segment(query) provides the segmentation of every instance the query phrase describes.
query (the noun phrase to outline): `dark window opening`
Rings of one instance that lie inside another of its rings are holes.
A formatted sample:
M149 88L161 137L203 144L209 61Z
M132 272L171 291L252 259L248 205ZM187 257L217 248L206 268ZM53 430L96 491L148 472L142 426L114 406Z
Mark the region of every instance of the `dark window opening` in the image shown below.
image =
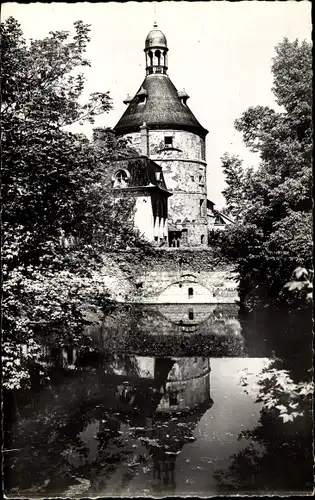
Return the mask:
M188 312L188 314L189 320L193 320L194 318L194 313L193 309L189 309Z
M194 293L193 288L189 287L191 288L188 288L188 298L192 298Z
M116 172L113 178L113 187L124 187L127 185L128 177L128 173L124 170L120 170Z
M204 235L201 235L201 242L203 245L205 237Z
M144 95L139 95L138 98L139 103L145 103L146 99L146 96Z
M194 176L191 176L191 179L194 183Z
M121 183L127 180L127 173L125 171L121 170L116 173L116 178L117 182Z
M182 238L181 238L183 243L187 243L188 241L188 231L189 230L185 229L183 230L182 231Z
M158 61L158 65L160 65L161 61L161 54L160 50L156 50L155 52L155 56L156 56Z
M150 66L154 65L153 64L153 56L152 51L149 51L148 55L149 55L150 62Z
M178 405L178 396L177 392L174 391L173 393L173 391L169 393L169 402L170 406L174 406Z
M173 137L171 136L165 136L164 138L164 142L165 146L170 147L174 146L173 145Z
M158 241L158 236L155 236L154 239L156 241Z
M202 176L200 174L199 178L199 182L202 182Z

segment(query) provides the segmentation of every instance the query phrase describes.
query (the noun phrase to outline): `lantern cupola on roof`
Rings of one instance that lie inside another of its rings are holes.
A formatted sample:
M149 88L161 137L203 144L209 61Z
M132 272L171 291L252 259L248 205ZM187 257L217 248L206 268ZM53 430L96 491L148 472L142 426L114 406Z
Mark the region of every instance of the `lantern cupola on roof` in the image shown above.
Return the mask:
M155 21L153 30L150 31L146 39L145 44L145 49L144 49L146 60L146 75L155 74L166 74L168 66L167 54L168 50L166 36L157 28L157 24Z
M154 27L149 33L146 38L144 52L145 52L146 74L145 78L137 92L132 96L128 95L123 102L127 105L127 108L122 116L114 128L117 135L123 135L139 131L144 122L150 130L181 130L193 132L204 138L207 135L208 131L202 127L188 106L187 101L190 97L184 90L178 91L170 79L167 73L168 67L168 48L166 38L162 31L157 28L157 24L154 22Z

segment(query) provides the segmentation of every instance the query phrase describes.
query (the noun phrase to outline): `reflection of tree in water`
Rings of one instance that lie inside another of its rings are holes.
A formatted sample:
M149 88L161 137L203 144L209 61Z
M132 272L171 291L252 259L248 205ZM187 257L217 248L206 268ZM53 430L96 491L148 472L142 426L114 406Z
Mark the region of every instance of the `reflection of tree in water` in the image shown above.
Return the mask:
M209 390L207 396L208 403L190 413L171 411L167 414L157 410L170 382L167 380L173 368L178 366L178 359L162 358L156 360L153 378L140 379L135 357L130 357L124 365L123 357L119 357L118 368L130 375L128 384L134 397L121 402L117 387L123 385L124 378L114 373L117 368L117 358L113 358L109 365L113 364L115 371L108 365L105 375L103 362L97 372L94 368L91 372L72 371L62 382L60 387L52 385L51 391L43 392L40 400L33 402L35 406L24 409L17 425L11 429L14 448L20 448L16 455L12 454L6 458L6 491L35 492L60 495L75 481L75 477L83 478L91 486L85 493L103 491L108 487L110 479L119 468L122 472L120 488L124 488L137 473L137 467L144 467L150 474L156 489L175 488L174 466L176 457L184 445L193 439L192 432L210 401ZM90 445L85 441L87 432L96 434L88 438L97 441L96 451L92 453ZM186 379L191 366L196 368L196 361L188 360L186 364ZM187 381L182 380L184 388Z
M86 457L88 451L84 446L79 434L85 428L84 408L76 406L75 410L65 407L62 401L58 404L53 394L44 394L45 404L37 409L33 408L33 419L26 414L26 418L21 417L17 425L11 430L14 447L18 449L16 453L10 453L5 458L5 489L18 488L19 491L24 489L32 491L48 482L50 491L63 487L65 479L68 475L69 465L64 453L65 448L76 449L82 457ZM68 399L69 405L76 400L78 393L72 385L70 390L64 392L64 397Z
M245 338L248 351L251 356L258 356L269 357L274 353L276 357L282 360L283 368L290 370L293 380L303 379L308 369L312 368L313 364L313 355L312 351L313 339L313 323L312 306L307 305L305 309L297 310L288 310L288 308L276 310L265 309L261 310L256 309L242 317L243 334Z
M85 463L90 450L82 442L81 434L91 421L95 420L100 410L100 403L104 397L108 399L109 394L102 367L106 365L110 373L114 373L110 368L117 358L107 355L93 359L93 365L99 365L98 370L89 368L85 371L74 371L70 373L53 371L51 386L39 394L37 390L22 394L18 398L18 414L14 420L9 421L8 416L13 414L9 399L5 408L6 421L5 426L6 448L11 451L5 453L4 461L5 485L6 490L46 491L60 493L71 482L74 469L79 472L81 463ZM78 457L78 466L69 466L68 456L73 455ZM127 359L125 371L136 372L131 360ZM120 424L117 421L115 438ZM112 431L107 440L114 438ZM119 363L124 363L120 358Z
M265 371L267 378L263 377L260 382L260 390L257 400L264 403L260 416L259 425L252 430L245 431L240 434L239 439L244 438L250 442L245 448L232 456L232 462L227 470L217 470L215 476L222 490L245 492L250 491L268 491L272 492L291 491L311 491L313 486L312 413L312 394L302 389L294 390L294 386L299 387L290 378L284 377L285 373L280 369L284 365L277 359ZM274 372L275 376L270 377Z
M268 491L272 492L312 490L313 470L311 432L305 434L297 423L283 423L278 416L271 415L265 409L261 414L259 425L254 430L245 432L243 436L250 440L250 445L236 454L232 455L232 463L226 471L218 470L215 475L222 489L242 492L251 491Z

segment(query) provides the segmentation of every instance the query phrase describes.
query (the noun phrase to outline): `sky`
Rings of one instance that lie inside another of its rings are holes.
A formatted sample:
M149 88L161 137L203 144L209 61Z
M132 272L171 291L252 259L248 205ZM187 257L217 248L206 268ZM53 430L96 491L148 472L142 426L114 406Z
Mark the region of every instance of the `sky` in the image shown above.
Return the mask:
M261 105L277 108L271 89L272 85L271 63L275 52L274 47L285 37L311 41L311 2L289 0L285 2L250 1L230 2L226 1L182 2L167 1L149 2L64 3L60 2L23 4L13 3L2 3L2 21L11 15L19 21L26 38L43 38L52 30L64 30L73 32L73 22L80 20L91 25L91 41L86 52L92 66L86 70L86 82L85 93L109 91L113 101L113 110L97 118L95 126L114 127L126 108L122 101L129 94L134 95L143 81L145 74L144 41L155 19L167 38L169 50L169 76L178 90L184 89L190 96L188 104L198 120L209 132L207 138L208 196L220 210L224 205L224 198L221 193L224 188L224 179L220 158L226 152L239 155L247 166L254 164L259 160L243 144L241 134L234 129L234 121L250 106ZM91 136L92 125L84 125L78 130Z

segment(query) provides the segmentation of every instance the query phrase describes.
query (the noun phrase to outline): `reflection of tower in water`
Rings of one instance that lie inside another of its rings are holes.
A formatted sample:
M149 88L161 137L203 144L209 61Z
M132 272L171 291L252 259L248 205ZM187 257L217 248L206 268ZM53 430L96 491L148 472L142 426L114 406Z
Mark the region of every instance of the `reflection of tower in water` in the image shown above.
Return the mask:
M157 493L176 489L175 473L176 459L185 444L195 440L193 433L200 419L213 402L210 397L210 363L208 358L155 358L154 377L155 387L159 390L161 397L155 411L152 415L152 425L147 434L142 440L148 449L153 461L153 488Z
M173 412L187 410L191 410L199 406L210 398L210 365L209 358L201 357L195 357L191 358L173 358L173 366L169 372L163 388L161 400L157 408L157 412ZM156 359L155 369L157 374L159 373L160 365L164 363L164 359Z

